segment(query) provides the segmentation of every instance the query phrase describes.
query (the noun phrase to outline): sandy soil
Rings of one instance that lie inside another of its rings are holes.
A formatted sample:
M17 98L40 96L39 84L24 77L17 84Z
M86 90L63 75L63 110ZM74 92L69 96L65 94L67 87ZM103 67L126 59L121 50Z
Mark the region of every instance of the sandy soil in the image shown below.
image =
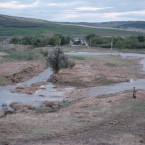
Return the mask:
M1 144L18 145L61 145L59 144L66 145L122 145L140 145L145 144L145 134L144 130L145 126L145 117L144 113L145 105L145 91L139 90L137 94L137 99L132 99L132 92L128 91L115 94L106 95L94 97L88 97L82 98L78 96L74 98L74 101L67 107L65 107L58 111L59 112L44 114L17 114L9 115L5 118L0 118L0 140Z
M135 78L133 79L141 78L145 78L145 76L141 70L141 65L139 65L139 59L125 60L120 57L110 56L104 56L106 57L101 57L97 59L93 60L89 60L77 61L75 66L71 69L61 69L58 74L58 75L53 76L50 80L57 83L57 84L74 86L77 87L81 88L82 87L87 87L99 85L105 85L117 83L130 81L130 79Z

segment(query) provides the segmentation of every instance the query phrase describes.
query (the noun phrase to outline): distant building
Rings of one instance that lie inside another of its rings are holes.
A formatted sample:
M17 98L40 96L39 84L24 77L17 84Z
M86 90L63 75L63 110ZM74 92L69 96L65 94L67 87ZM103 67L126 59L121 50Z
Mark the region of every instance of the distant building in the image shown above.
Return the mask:
M86 40L81 37L82 38L78 37L74 37L76 38L72 38L70 41L70 46L74 46L83 45L88 47L88 45L86 41Z

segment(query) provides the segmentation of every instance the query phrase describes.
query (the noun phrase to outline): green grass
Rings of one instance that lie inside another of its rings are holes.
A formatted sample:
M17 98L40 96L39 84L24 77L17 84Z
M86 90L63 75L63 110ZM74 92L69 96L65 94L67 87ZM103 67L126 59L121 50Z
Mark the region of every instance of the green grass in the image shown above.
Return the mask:
M3 62L21 60L26 60L28 61L33 60L37 60L44 61L44 56L38 51L40 50L31 49L23 47L24 46L17 45L1 44L0 45L0 52L3 52L7 54L8 55L5 55L1 58L4 58L0 61Z
M11 52L8 56L7 54L4 58L10 61L13 60L34 60L35 59L32 52L30 51L26 52L25 50L23 53L18 51L15 51Z
M82 36L94 33L97 35L110 36L114 35L115 36L124 35L122 36L133 35L137 35L141 33L142 32L136 32L116 29L100 28L94 28L81 26L73 25L69 25L61 23L46 21L34 19L24 18L16 17L12 16L0 15L0 36L15 36L30 35L34 35L50 33L58 33L64 35L76 36L77 35Z
M46 26L39 27L31 28L32 27L28 28L22 27L23 28L15 27L3 27L5 26L0 27L0 36L20 36L37 35L51 33L58 33L63 35L76 36L85 36L89 34L94 33L97 35L106 36L106 35L109 36L111 35L116 36L137 35L141 33L139 32L128 31L122 30L115 30L103 28L90 28L78 26L67 26L59 24L49 24Z
M85 60L87 58L83 56L69 56L70 59L75 60Z
M6 79L5 78L4 76L0 76L0 86L4 86L12 84L11 82Z

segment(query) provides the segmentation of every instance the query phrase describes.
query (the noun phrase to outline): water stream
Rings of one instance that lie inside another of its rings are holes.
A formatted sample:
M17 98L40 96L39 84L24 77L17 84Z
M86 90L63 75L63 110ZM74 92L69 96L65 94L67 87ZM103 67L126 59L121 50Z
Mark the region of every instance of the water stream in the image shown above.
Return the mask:
M112 85L106 86L101 86L93 87L88 90L82 94L80 95L85 97L86 96L90 97L107 94L115 93L133 89L133 87L136 87L136 89L140 89L145 90L145 79L134 80L132 77L132 80L130 82L126 82ZM94 56L107 55L122 56L124 58L128 57L133 58L142 58L142 61L141 59L140 64L142 64L142 69L144 72L145 74L145 54L128 53L112 53L114 54L108 53L103 53L81 52L68 52L67 55L82 56Z
M40 89L40 90L35 92L35 93L31 95L25 94L16 93L12 93L11 90L13 90L17 87L20 87L31 86L31 84L40 82L44 81L45 83L50 77L53 73L54 72L50 69L52 68L48 68L37 76L35 76L31 79L26 81L25 82L14 85L4 86L6 87L0 87L0 110L2 109L1 107L3 103L9 104L13 102L20 102L24 104L28 104L39 105L41 101L42 102L46 100L55 101L55 100L60 101L62 101L64 97L64 92L72 90L71 89L71 88L54 89L55 86L51 83L49 83L45 85L44 86L45 89ZM41 95L45 96L46 97L41 97Z
M64 99L64 95L67 91L71 91L73 88L68 87L61 89L63 88L58 89L54 89L55 86L53 84L49 83L43 87L46 89L40 90L31 95L26 94L14 93L13 93L9 90L12 90L18 87L30 86L31 84L44 81L44 82L48 80L52 74L53 73L50 67L43 72L29 80L19 84L2 87L0 87L0 110L3 103L5 103L9 104L13 102L20 102L25 104L30 103L36 105L37 105L41 102L45 101L46 100L58 100L62 101ZM86 92L85 97L86 95L90 96L94 96L104 94L116 93L119 92L132 89L134 86L138 89L144 89L145 91L145 81L143 78L142 80L138 80L122 83L117 84L113 85L105 86L93 87ZM144 54L126 53L120 53L119 55L123 57L128 57L143 58L140 63L143 65L143 69L145 72L145 56ZM77 52L68 52L67 55L88 56L108 55L112 55L109 53L105 53ZM40 95L44 95L46 97L40 97ZM118 53L114 53L113 55L118 55Z

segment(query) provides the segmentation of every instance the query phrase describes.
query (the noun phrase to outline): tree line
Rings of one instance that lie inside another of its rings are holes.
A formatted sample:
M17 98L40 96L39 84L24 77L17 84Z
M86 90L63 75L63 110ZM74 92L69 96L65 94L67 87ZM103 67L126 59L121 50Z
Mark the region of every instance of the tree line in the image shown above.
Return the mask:
M145 37L144 35L134 36L118 37L101 37L94 34L91 34L86 36L86 40L89 46L94 47L110 48L111 46L111 42L112 42L114 47L116 48L120 48L121 50L121 48L132 49L141 49L145 48Z
M145 48L145 35L134 36L114 37L106 37L98 36L95 34L90 34L85 37L85 39L87 43L90 47L94 47L109 48L111 47L111 43L113 40L113 47L121 49L123 48L128 49L141 49ZM18 37L14 37L11 39L11 43L15 44L32 45L35 47L43 47L48 45L55 46L66 45L70 43L70 40L73 41L73 39L67 36L64 36L60 34L56 34L50 37L46 36L34 36ZM75 42L72 42L77 45L77 44L76 40Z
M51 37L43 36L34 36L18 37L14 37L11 39L11 43L16 44L31 45L33 45L35 47L43 47L49 45L54 46L59 45L57 46L62 45L64 45L69 44L70 40L70 37L61 35L62 34L56 34Z

